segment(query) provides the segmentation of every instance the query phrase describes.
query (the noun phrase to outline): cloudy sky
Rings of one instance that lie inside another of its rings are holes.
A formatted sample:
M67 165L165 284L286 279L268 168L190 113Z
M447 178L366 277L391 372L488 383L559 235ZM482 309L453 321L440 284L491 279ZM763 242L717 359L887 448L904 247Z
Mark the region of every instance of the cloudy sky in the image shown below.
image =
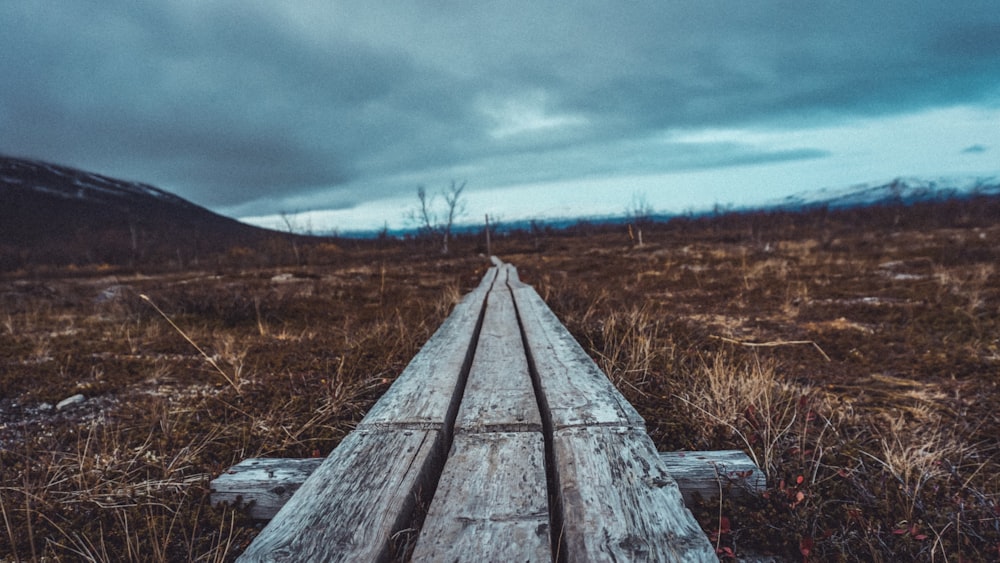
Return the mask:
M907 176L1000 175L1000 4L996 0L814 1L695 0L617 1L464 1L0 0L0 153L41 159L153 184L218 211L264 223L278 213L307 212L296 220L312 229L400 226L420 184L433 193L455 180L467 180L468 217L489 213L503 218L623 212L636 193L658 210L675 211L768 201L792 193Z

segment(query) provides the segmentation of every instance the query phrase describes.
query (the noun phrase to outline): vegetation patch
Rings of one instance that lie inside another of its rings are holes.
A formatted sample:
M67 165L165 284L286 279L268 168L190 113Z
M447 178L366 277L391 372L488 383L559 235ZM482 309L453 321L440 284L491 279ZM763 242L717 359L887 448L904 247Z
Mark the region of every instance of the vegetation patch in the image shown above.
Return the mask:
M992 200L890 209L762 215L732 215L643 224L641 243L622 226L585 225L575 229L494 235L493 252L514 264L645 419L659 450L742 449L752 456L769 477L762 498L699 503L691 508L724 560L751 551L819 561L994 560L1000 555L997 376L1000 365L1000 203ZM306 240L282 263L271 248L241 247L204 268L23 270L0 279L0 560L233 560L261 529L240 510L209 505L208 481L245 457L325 457L355 425L489 266L477 236L460 234L443 257L437 240L325 241L313 249ZM84 401L56 406L78 393Z

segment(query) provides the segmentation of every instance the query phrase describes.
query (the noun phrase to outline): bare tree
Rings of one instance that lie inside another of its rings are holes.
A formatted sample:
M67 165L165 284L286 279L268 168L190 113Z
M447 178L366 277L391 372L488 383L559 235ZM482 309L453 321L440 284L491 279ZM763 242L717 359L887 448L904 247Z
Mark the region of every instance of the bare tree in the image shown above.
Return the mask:
M459 186L453 179L450 187L444 194L444 198L447 208L446 220L444 223L443 244L442 253L446 255L449 251L448 245L454 221L459 217L465 213L465 203L461 196L467 183L464 180Z
M417 189L417 194L419 202L419 207L410 212L410 220L418 225L418 231L425 235L429 236L436 231L436 216L431 210L431 204L433 196L429 201L425 186L420 185Z
M654 211L645 194L646 193L634 192L630 203L626 210L626 214L629 220L638 224L645 224L651 221Z
M638 247L643 245L642 231L643 227L652 221L653 209L644 193L634 192L632 198L630 205L626 208L626 217L630 221L629 230L630 239L633 237L631 224L634 223L638 240Z
M407 214L409 221L417 226L418 235L425 237L431 237L439 234L442 238L442 253L447 254L449 250L449 243L455 221L465 213L465 202L462 196L467 182L458 183L453 180L449 188L440 193L445 203L443 212L440 216L434 210L434 196L429 196L424 186L417 187L418 206Z
M298 266L302 266L300 251L298 243L297 231L298 231L297 225L288 212L284 211L280 211L280 216L284 224L289 235L289 242L291 243L296 265Z

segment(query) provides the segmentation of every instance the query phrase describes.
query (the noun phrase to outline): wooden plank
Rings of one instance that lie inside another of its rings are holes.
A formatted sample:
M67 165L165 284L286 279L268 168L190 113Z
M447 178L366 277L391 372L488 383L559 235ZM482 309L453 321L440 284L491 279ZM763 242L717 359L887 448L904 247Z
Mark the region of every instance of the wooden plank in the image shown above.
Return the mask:
M394 533L407 527L420 489L429 486L441 468L442 432L430 430L359 430L352 432L312 474L237 560L240 561L385 561L392 555L391 538Z
M390 537L412 523L416 501L427 502L443 466L452 426L457 414L463 381L471 362L486 297L498 272L495 267L489 270L478 287L461 301L452 313L358 426L313 473L241 556L240 561L321 560L337 561L386 560L391 554Z
M640 417L588 357L532 289L519 283L514 267L502 263L491 270L477 289L459 306L359 426L308 479L244 553L240 561L280 560L384 561L392 554L392 536L411 525L416 502L426 502L429 491L439 484L414 553L413 560L552 560L550 521L558 524L561 541L555 559L571 561L639 560L712 561L715 553L687 510L680 504L680 494L657 456ZM538 410L530 376L534 375L553 416L549 421ZM453 422L459 422L447 464L444 459ZM547 495L552 488L556 503L550 516ZM518 314L521 318L525 337L519 341ZM498 269L507 279L496 280ZM506 285L516 294L511 301Z
M320 458L250 458L233 467L211 482L213 504L224 502L235 505L238 499L251 506L247 514L256 519L270 520L313 471L324 461ZM659 456L667 471L676 482L683 498L689 507L698 494L704 499L718 498L721 480L723 494L739 500L744 494L755 495L766 491L766 478L762 470L741 450L714 451L660 452Z
M270 520L290 498L293 494L324 460L320 458L286 459L278 458L251 458L242 461L212 481L210 498L213 505L224 503L237 507L249 505L247 513L251 518L262 520Z
M463 370L471 361L484 302L497 274L497 268L490 268L477 288L465 296L442 325L411 361L390 388L370 410L359 424L359 428L389 425L416 428L444 429L446 420L453 419L457 411L459 398L456 393Z
M554 429L585 425L606 425L644 427L644 421L634 408L617 390L607 377L579 345L533 288L513 279L510 283L524 333L530 363L537 374L543 397L540 401L549 414Z
M661 462L649 437L639 428L592 426L565 428L554 432L553 454L558 506L562 521L560 552L570 561L718 561L713 548L691 514L684 506L678 487Z
M442 466L451 423L457 413L462 381L470 362L486 296L494 282L497 268L491 268L478 287L464 298L359 425L305 482L243 554L240 560L384 560L391 554L389 538L411 522L415 501L433 488Z
M412 556L412 561L552 561L542 433L536 432L504 432L500 433L456 434L452 450Z
M552 449L550 470L556 496L555 518L559 526L559 556L568 561L717 561L714 549L684 504L677 485L667 472L645 430L644 422L632 406L616 389L532 288L520 283L515 274L507 279L513 293L524 335L530 365L534 372L541 395L539 401L549 417L546 430Z
M501 269L493 290L489 293L486 310L463 398L456 421L455 432L541 431L542 423L533 387L512 297L506 285L506 269Z
M500 268L496 282L488 297L480 334L456 421L454 442L412 557L412 561L448 561L480 558L486 561L530 561L551 560L544 439L542 425L512 298L506 284L507 268Z
M686 504L691 506L698 496L705 500L711 500L719 497L720 493L725 497L735 497L760 494L766 490L766 477L764 473L744 451L737 450L717 451L661 452L659 455L671 476L677 483Z

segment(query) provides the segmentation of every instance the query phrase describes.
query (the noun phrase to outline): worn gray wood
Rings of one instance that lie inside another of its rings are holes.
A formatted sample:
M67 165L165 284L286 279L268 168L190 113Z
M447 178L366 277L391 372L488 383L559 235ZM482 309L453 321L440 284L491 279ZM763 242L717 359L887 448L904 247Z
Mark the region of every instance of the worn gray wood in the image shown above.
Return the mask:
M527 430L541 432L542 424L525 353L511 294L506 285L507 269L501 268L494 288L489 294L481 330L455 426L455 432L494 432Z
M544 444L541 432L456 433L452 450L412 556L412 561L552 561L544 457Z
M505 284L509 269L501 267L488 298L478 341L455 426L454 442L412 557L412 561L450 561L476 559L487 561L536 561L551 560L544 439L541 420L511 294Z
M642 418L580 346L543 301L534 289L515 280L510 283L521 321L530 358L539 379L539 384L544 397L542 402L555 429L584 425L611 425L645 427Z
M360 424L314 472L241 557L241 561L278 560L380 561L391 555L391 537L411 524L416 503L439 483L412 556L414 560L442 560L693 561L715 561L714 550L681 501L681 494L654 450L641 418L574 340L533 289L520 283L513 267L496 260L481 285L462 302ZM555 505L549 511L548 493L553 490ZM555 535L560 553L550 553Z
M421 428L444 429L445 421L456 414L458 406L456 391L463 368L471 360L476 340L476 330L486 297L493 284L497 271L496 267L490 268L477 288L465 296L442 325L411 361L390 388L370 410L359 424L359 428L385 425Z
M719 499L720 493L726 498L760 494L766 489L766 477L764 473L744 451L737 450L717 451L661 452L659 455L671 476L677 483L685 501L690 507L698 495L705 500Z
M536 378L552 449L550 473L556 496L556 512L561 528L557 531L559 555L569 561L717 561L714 550L683 501L676 483L668 474L645 430L644 421L601 371L533 289L519 281L516 275L509 275L508 283L513 293L524 335L528 357Z
M286 459L277 458L249 458L232 467L210 483L211 492L210 499L213 505L224 503L237 507L250 505L246 513L252 518L262 520L270 520L290 498L293 494L324 460L320 458Z
M241 556L240 561L362 561L385 560L391 555L390 537L411 523L417 498L423 499L433 486L443 467L452 424L457 413L463 379L471 361L486 297L495 280L497 268L491 268L477 288L463 299L448 318L361 422L311 475Z
M562 522L560 549L568 561L718 561L714 549L684 504L676 483L667 472L649 438L641 428L584 426L566 428L555 431L553 444L558 500Z
M251 505L248 514L254 518L264 520L272 518L293 493L324 460L319 458L250 458L236 465L211 482L213 504L224 502L234 505L240 497L244 505ZM690 506L698 494L705 500L718 498L721 480L723 495L739 500L743 495L760 494L766 490L766 478L762 470L741 450L714 451L660 452L659 456L667 471L675 481L687 505Z
M240 557L239 561L384 561L391 555L390 538L396 532L405 528L411 517L416 496L421 488L427 486L440 470L441 432L429 430L358 430L351 433L306 481Z

